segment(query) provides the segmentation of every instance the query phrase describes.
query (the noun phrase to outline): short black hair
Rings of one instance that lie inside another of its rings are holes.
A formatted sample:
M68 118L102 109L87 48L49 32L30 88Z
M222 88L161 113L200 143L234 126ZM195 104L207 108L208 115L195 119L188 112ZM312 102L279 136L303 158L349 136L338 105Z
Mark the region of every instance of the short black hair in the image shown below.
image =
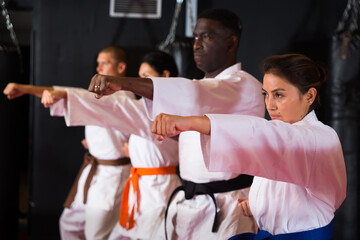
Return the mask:
M153 69L161 75L164 71L164 70L168 70L170 72L170 76L173 77L177 77L178 75L178 69L175 61L173 57L170 55L162 51L158 50L146 54L143 58L142 57L141 63L145 63L149 64Z
M216 21L220 23L225 27L233 32L240 40L242 29L242 24L240 19L235 13L231 11L226 9L216 8L211 8L213 9L208 9L204 11L199 14L198 19L203 18L210 19Z

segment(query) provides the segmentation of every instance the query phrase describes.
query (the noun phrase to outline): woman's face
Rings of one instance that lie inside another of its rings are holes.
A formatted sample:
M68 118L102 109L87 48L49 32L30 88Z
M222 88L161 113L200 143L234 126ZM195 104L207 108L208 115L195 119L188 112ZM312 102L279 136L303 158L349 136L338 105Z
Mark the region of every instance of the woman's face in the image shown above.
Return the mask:
M141 78L152 77L160 77L160 74L152 68L149 64L144 62L140 66L139 71L138 73Z
M301 94L297 87L292 84L285 79L270 73L264 75L263 82L263 93L265 97L265 102L267 110L272 120L280 120L291 124L300 121L308 113L310 105L312 104L316 95L316 90L313 88L307 92L309 93ZM315 90L315 94L313 94L312 90Z

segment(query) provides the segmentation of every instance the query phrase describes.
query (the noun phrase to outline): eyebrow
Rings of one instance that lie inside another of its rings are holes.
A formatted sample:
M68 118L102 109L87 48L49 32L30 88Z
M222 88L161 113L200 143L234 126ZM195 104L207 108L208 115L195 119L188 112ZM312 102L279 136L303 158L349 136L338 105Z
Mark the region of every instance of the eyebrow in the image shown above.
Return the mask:
M279 91L285 91L287 90L280 88L278 88L271 91L273 93ZM262 88L262 91L267 92L266 90Z

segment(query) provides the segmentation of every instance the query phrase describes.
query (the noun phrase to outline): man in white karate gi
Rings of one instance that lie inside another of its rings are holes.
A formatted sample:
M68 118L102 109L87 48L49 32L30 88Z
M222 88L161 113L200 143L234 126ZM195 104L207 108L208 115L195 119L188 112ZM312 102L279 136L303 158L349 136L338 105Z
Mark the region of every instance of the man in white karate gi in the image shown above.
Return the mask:
M145 105L148 115L152 120L158 113L165 113L185 116L190 115L199 115L208 113L229 114L243 114L263 117L265 112L264 101L261 91L261 83L252 76L241 69L241 64L236 62L237 51L241 35L242 25L236 14L224 9L208 9L199 15L194 31L194 59L198 68L205 73L204 79L197 81L181 78L131 78L120 78L98 75L93 77L89 86L89 91L94 92L97 98L107 95L119 90L128 90L145 97ZM179 162L180 174L183 180L183 185L175 191L169 205L166 224L167 237L173 239L226 239L238 233L256 231L256 225L253 219L242 215L237 207L239 198L244 199L248 198L249 187L252 180L250 176L219 172L208 172L204 164L200 143L200 136L197 132L190 131L179 134Z
M97 126L85 125L85 138L89 151L84 157L84 163L73 185L65 202L63 211L59 221L61 238L77 240L86 239L107 239L118 220L120 209L122 193L131 168L130 159L126 157L122 149L124 143L129 140L129 135L118 131ZM112 45L104 48L98 53L96 71L100 74L122 77L126 75L127 57L125 52L121 47ZM3 92L11 99L27 94L41 97L43 92L47 89L48 91L65 89L67 87L47 87L9 83ZM131 92L120 92L123 97L134 99L135 97ZM90 95L86 89L76 88L78 92ZM64 111L56 113L59 116L64 116Z

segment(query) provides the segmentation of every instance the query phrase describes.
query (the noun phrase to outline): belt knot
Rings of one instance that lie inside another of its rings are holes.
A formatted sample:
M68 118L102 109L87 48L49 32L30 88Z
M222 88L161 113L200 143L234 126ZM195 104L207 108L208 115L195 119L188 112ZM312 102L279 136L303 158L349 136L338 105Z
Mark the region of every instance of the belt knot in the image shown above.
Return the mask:
M133 228L135 224L134 215L135 209L135 205L139 206L140 198L140 191L138 187L138 180L140 176L149 175L155 175L176 174L176 166L168 166L170 167L150 168L139 168L131 167L131 175L128 179L125 185L123 192L119 222L122 227L128 230ZM136 200L129 206L130 183L132 184L134 198ZM129 215L129 208L131 209L130 216Z

